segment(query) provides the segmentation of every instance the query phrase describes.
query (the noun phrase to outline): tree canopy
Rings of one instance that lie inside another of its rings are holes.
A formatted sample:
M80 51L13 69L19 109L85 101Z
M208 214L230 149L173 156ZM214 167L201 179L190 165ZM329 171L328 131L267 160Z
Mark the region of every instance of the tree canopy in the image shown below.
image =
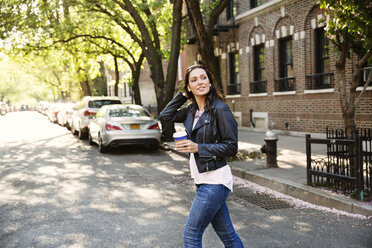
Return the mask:
M371 81L372 77L372 72L370 73L367 81L366 81L362 91L357 96L356 89L358 86L361 72L361 68L365 65L372 55L372 2L369 0L321 0L320 5L327 15L327 25L326 30L329 38L333 43L339 55L335 65L336 67L336 78L339 86L340 98L340 103L343 114L346 129L348 137L351 138L355 136L355 123L354 119L356 110L361 100L364 91ZM354 55L358 57L357 62L354 66L353 70L353 74L350 81L347 81L346 70L346 59Z

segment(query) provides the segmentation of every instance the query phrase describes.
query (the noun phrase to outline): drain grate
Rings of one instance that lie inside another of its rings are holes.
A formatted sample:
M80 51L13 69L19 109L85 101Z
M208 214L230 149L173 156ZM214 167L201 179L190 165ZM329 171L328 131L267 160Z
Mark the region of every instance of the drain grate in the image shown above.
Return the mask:
M291 208L295 207L294 206L285 201L279 199L266 194L247 194L247 192L236 192L236 196L248 202L258 206L267 210L284 209Z

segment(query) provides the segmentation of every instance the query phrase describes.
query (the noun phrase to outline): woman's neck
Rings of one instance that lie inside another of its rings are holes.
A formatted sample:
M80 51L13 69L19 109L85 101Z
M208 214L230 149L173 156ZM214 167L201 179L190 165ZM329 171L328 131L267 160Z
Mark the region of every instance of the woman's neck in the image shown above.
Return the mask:
M195 99L197 103L199 111L200 111L204 110L206 103L206 97L204 96L202 97L195 97Z

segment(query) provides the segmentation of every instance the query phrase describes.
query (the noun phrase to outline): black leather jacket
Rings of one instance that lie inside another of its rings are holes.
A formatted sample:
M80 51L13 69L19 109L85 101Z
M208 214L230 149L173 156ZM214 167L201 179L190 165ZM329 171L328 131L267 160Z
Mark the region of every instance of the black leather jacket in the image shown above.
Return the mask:
M194 119L192 115L193 109L192 105L179 109L188 99L179 92L167 105L160 114L160 118L162 121L183 123L190 140L198 144L198 153L194 154L199 173L215 170L224 166L227 165L226 157L234 156L237 152L238 133L237 128L237 124L227 104L220 100L215 100L212 104L212 109L208 113L204 112L200 117L193 130L192 128Z

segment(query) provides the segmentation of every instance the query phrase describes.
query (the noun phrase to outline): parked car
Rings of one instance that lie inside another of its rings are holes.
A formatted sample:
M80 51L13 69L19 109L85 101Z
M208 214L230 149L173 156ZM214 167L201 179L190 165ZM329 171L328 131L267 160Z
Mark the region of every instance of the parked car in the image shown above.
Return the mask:
M71 131L73 135L77 134L80 139L84 139L88 137L89 130L88 126L90 122L96 114L99 109L103 106L113 104L121 104L120 98L116 97L110 97L104 96L98 97L86 96L76 105L75 105L72 118L71 125Z
M67 112L66 113L66 128L69 130L71 130L73 118L74 116L74 114L77 108L80 104L80 101L76 102L72 108ZM74 132L73 134L75 134Z
M7 104L4 102L0 102L0 115L5 115L8 111L9 113L9 108Z
M36 109L37 111L42 114L46 115L47 113L49 102L45 101L41 101L37 104Z
M57 115L57 123L62 126L66 127L69 129L68 119L71 115L73 110L73 108L75 104L73 103L63 103L61 106L60 110Z
M90 144L97 143L100 152L106 152L111 147L115 147L133 144L148 145L153 149L157 149L160 143L161 134L158 122L154 119L152 117L150 113L140 105L130 104L116 104L114 105L108 105L101 108L97 113L94 119L89 124L89 137Z
M65 103L51 103L50 105L49 103L48 110L47 108L46 114L50 122L55 123L57 123L57 116L62 109L64 104Z

